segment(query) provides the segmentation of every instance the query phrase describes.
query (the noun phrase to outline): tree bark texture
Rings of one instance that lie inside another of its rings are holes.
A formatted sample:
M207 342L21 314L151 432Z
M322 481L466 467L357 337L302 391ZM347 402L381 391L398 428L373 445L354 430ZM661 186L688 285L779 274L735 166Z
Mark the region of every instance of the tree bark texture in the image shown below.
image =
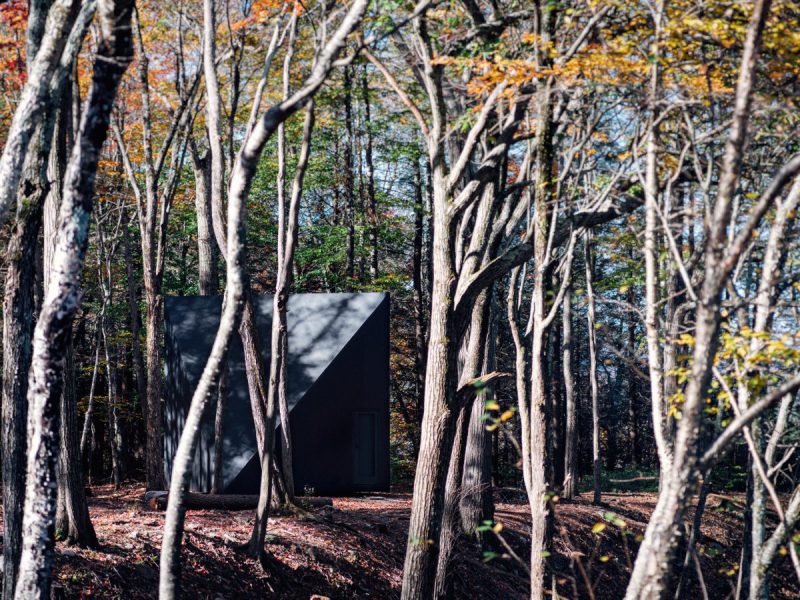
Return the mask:
M23 546L15 598L48 598L54 555L53 523L56 505L55 477L59 439L58 403L62 392L65 360L71 325L79 300L79 284L88 238L89 218L92 208L94 181L101 149L107 133L110 115L117 88L132 56L132 48L129 24L132 7L130 2L109 1L100 1L98 8L98 47L87 105L66 174L58 235L49 289L34 333L32 363L29 385L30 437L23 525Z

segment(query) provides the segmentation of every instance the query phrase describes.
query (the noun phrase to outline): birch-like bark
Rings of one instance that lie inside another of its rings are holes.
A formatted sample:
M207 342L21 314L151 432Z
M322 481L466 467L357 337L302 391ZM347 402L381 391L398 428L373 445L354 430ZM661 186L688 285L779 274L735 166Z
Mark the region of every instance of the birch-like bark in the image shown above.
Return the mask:
M739 171L749 123L753 81L761 37L770 10L771 0L756 0L748 27L736 90L732 126L726 146L716 199L705 245L704 278L695 313L695 341L691 370L674 445L672 463L645 533L625 596L626 600L667 597L675 555L683 531L682 522L688 504L695 489L701 463L697 447L700 437L700 425L705 394L711 378L712 365L718 339L720 313L720 297L725 281L745 247L741 236L749 237L765 212L770 198L758 202L745 227L731 243L728 238L733 199L739 179Z
M366 143L364 151L366 172L368 205L367 210L368 234L370 250L370 274L373 281L377 278L379 271L378 224L377 200L375 186L373 151L373 141L371 113L371 105L366 62L362 68L361 85L362 89L362 99L364 107L364 124Z
M15 218L5 256L6 271L4 285L3 310L2 445L3 519L3 600L13 599L22 541L22 512L25 484L27 404L26 399L32 349L35 273L29 266L35 264L37 244L47 181L43 148L34 148L24 169L31 179L24 184L24 193L17 203ZM49 2L32 2L29 6L27 41L27 53L29 65L33 62L41 38ZM49 141L47 134L39 129L39 146Z
M213 227L219 249L223 256L227 256L226 246L224 200L224 152L222 143L220 122L221 118L221 99L216 68L216 0L203 0L203 69L206 88L206 123L210 153L210 179L211 209L213 213Z
M41 202L44 196L40 192L39 199L21 197L21 210L17 211L16 220L6 252L5 290L3 308L3 400L2 404L3 434L3 599L9 600L13 595L22 542L22 513L25 486L26 442L28 371L31 362L34 306L33 290L35 271L29 267L35 263L35 254L41 220Z
M764 341L762 335L771 331L776 297L775 289L779 280L782 255L786 252L783 242L790 222L793 218L800 202L800 180L796 180L786 199L779 203L770 231L762 263L761 276L755 301L755 313L752 326L753 336L750 343L750 354L755 355L764 347ZM751 536L749 584L749 600L766 600L769 595L767 575L771 560L761 556L767 538L766 517L767 489L754 463L752 471ZM792 397L788 396L782 402L781 411L765 455L766 466L771 467L777 441L781 436L786 420L785 406L792 402ZM750 426L750 433L759 451L763 445L763 424L761 418L756 418ZM740 410L745 411L749 404L750 394L745 383L741 382L738 387L737 396ZM753 460L759 459L754 455Z
M22 518L25 489L28 378L32 352L35 270L30 267L38 261L36 250L44 203L56 191L50 187L48 172L51 154L64 153L64 148L52 149L56 118L75 58L94 10L94 3L86 3L77 18L70 12L70 21L64 24L68 28L73 20L74 25L64 43L52 77L45 82L48 94L45 114L38 127L33 146L29 148L23 171L22 195L17 201L17 218L7 250L7 264L4 301L3 360L3 506L4 513L3 599L12 599L22 547ZM45 20L53 2L37 1L29 4L27 45L28 53L29 81L38 58L40 45L52 40L53 31L45 35ZM45 254L49 246L49 238L45 237ZM82 539L88 543L93 541L88 535ZM6 150L14 146L9 139ZM60 185L61 178L55 180L55 186Z
M77 544L88 547L97 545L97 538L91 522L86 499L78 433L77 402L72 335L70 331L67 347L64 388L60 400L60 447L57 476L58 486L58 504L55 523L57 536L62 537L70 544ZM64 81L51 101L60 103L55 116L48 116L55 124L48 168L48 176L52 184L44 204L43 229L43 265L44 295L47 295L57 230L68 145L74 135L70 128L70 99L68 81ZM85 33L94 10L87 15L84 9L76 21L75 30ZM81 35L78 41L68 40L62 60L76 55L80 47Z
M277 401L280 423L281 470L288 502L294 502L295 494L292 450L291 428L287 395L286 364L288 352L288 330L286 315L289 291L294 264L294 254L298 232L299 205L305 173L309 158L314 119L312 102L307 109L299 160L295 173L287 216L283 187L284 172L279 169L278 194L278 265L277 282L273 303L273 315L272 346L268 403ZM290 69L294 54L297 29L297 16L293 15L291 19L287 49L283 65L283 99L288 98L290 91ZM286 162L285 133L282 125L279 129L279 161L284 171Z
M671 451L666 432L665 420L667 412L666 400L664 394L663 356L661 346L661 335L659 319L659 285L658 234L659 219L658 215L659 181L658 183L656 113L660 90L660 68L659 64L662 23L665 9L665 1L661 0L653 7L654 29L654 38L650 51L656 59L652 61L649 89L650 117L647 134L645 176L645 239L644 243L645 263L645 327L648 357L651 403L651 415L658 458L661 487L663 486L672 464Z
M314 103L312 99L307 105L300 152L293 182L288 212L288 220L284 237L285 241L284 254L278 270L278 279L273 302L273 309L269 388L266 412L266 430L271 435L274 430L275 407L281 404L287 405L287 382L288 336L287 307L293 272L294 257L299 231L299 210L305 174L311 150L311 139L314 123ZM262 458L262 470L259 502L251 542L251 552L258 556L263 552L272 483L270 479L270 462L273 444L265 441L265 452ZM286 486L287 500L292 501L294 492L289 488L289 481L293 481L290 471L287 475L287 463L283 461L283 473ZM287 425L285 435L290 435L287 413ZM291 469L291 461L288 461L288 469ZM287 447L291 452L291 444Z
M213 237L213 221L211 217L211 173L208 153L200 155L193 141L190 144L190 155L195 181L195 207L197 226L198 263L198 289L201 296L218 294L219 276L217 268L217 248Z
M355 224L355 188L353 150L354 135L353 130L352 103L352 79L350 67L344 68L343 96L346 138L344 142L344 179L345 215L347 231L346 252L346 261L347 289L353 291L355 284L355 239L356 235Z
M565 423L565 456L563 490L564 497L570 499L578 494L577 467L577 416L576 397L572 369L572 284L570 280L567 285L562 306L562 365L565 395L566 418Z
M15 598L48 598L54 555L54 542L52 531L56 499L54 482L58 451L59 433L58 403L63 385L64 358L71 325L79 300L79 284L88 238L89 218L92 208L95 175L118 85L132 57L132 48L129 24L132 6L130 2L102 0L98 3L98 47L87 105L66 174L58 235L49 288L34 334L32 363L28 395L31 427L23 524L23 547Z
M424 219L423 191L422 173L418 158L414 162L415 215L413 257L413 281L415 332L415 396L417 404L416 409L416 423L421 421L423 412L425 376L426 350L425 315L423 269ZM418 444L416 435L413 435L414 445Z
M40 41L31 39L28 45L29 56L36 56L29 65L27 80L20 97L6 137L6 141L0 160L0 222L4 221L8 212L16 203L25 160L31 140L50 104L51 84L54 75L59 72L70 72L72 65L63 65L61 58L78 13L81 0L55 0L47 9L47 2L32 2L29 26L33 37L40 37ZM37 48L36 53L31 53L32 48ZM40 24L46 17L45 26Z
M220 373L231 337L238 326L247 291L244 236L246 200L264 147L279 125L300 109L314 96L324 83L337 56L344 46L348 37L360 24L369 0L355 0L332 35L317 56L311 71L303 85L289 98L273 106L260 117L245 141L231 173L228 200L228 209L226 267L227 295L219 328L210 355L192 399L186 422L176 452L165 519L165 525L160 565L159 598L172 600L180 594L180 550L185 513L184 499L189 486L190 464L196 448L200 423ZM264 469L270 463L261 462Z
M80 441L80 451L82 459L86 454L86 450L89 437L89 432L92 426L91 422L94 406L94 399L99 368L100 348L99 335L98 342L96 345L95 358L94 358L90 388ZM104 316L101 308L100 320Z
M587 299L587 325L589 356L589 373L592 413L592 449L593 471L593 503L597 505L601 504L601 469L600 446L600 422L599 393L597 375L597 358L595 324L595 304L593 287L594 267L591 249L592 236L588 231L585 238L584 253Z

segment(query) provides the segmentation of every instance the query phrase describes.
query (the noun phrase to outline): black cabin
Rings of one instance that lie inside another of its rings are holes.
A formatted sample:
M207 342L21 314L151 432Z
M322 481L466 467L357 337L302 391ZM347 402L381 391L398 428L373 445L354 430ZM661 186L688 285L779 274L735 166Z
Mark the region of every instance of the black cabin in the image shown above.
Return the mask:
M287 389L293 449L294 480L297 493L336 495L389 490L389 297L383 293L341 293L337 294L298 294L290 296L288 307L289 348ZM219 323L222 300L220 296L165 297L165 469L167 480L190 401L209 354ZM227 401L224 414L223 494L258 494L260 472L241 341L236 334L228 354L227 377ZM192 474L192 491L210 491L214 450L213 427L216 408L212 402L204 418ZM264 362L269 370L272 311L272 296L253 297Z

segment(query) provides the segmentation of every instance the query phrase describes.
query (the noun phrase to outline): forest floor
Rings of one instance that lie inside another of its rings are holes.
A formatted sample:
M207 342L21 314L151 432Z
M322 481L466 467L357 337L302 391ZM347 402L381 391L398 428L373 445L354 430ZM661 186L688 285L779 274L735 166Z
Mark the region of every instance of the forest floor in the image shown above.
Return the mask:
M318 507L309 512L281 514L270 520L269 551L275 559L267 571L236 547L249 538L252 511L188 511L183 555L183 597L203 599L264 598L338 598L398 598L410 507L410 495L404 492L369 496L333 499L333 506ZM101 546L93 550L69 547L59 542L54 598L156 598L158 578L158 561L164 513L144 505L142 487L127 486L115 492L110 486L94 486L89 500L92 517ZM593 506L587 497L556 503L555 544L550 560L558 598L590 598L585 583L590 580L597 600L621 598L629 573L630 560L656 499L653 493L605 494L603 507ZM504 526L497 534L486 532L498 544L495 558L484 555L472 540L458 546L454 574L454 597L476 599L521 599L527 596L527 574L497 538L526 562L529 521L525 497L514 493L499 493L496 520ZM729 598L736 581L741 531L741 499L711 495L697 550L710 600ZM798 598L800 592L786 559L781 557L772 589L772 598ZM693 561L688 572L686 598L703 598Z

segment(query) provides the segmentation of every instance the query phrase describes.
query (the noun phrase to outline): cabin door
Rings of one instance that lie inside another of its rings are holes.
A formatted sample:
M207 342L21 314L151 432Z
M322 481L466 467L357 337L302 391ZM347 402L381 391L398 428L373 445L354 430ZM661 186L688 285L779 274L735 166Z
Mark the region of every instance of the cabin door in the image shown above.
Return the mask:
M363 485L374 483L377 477L377 446L376 442L377 428L377 414L373 412L355 412L354 417L353 453L354 457L354 483Z

